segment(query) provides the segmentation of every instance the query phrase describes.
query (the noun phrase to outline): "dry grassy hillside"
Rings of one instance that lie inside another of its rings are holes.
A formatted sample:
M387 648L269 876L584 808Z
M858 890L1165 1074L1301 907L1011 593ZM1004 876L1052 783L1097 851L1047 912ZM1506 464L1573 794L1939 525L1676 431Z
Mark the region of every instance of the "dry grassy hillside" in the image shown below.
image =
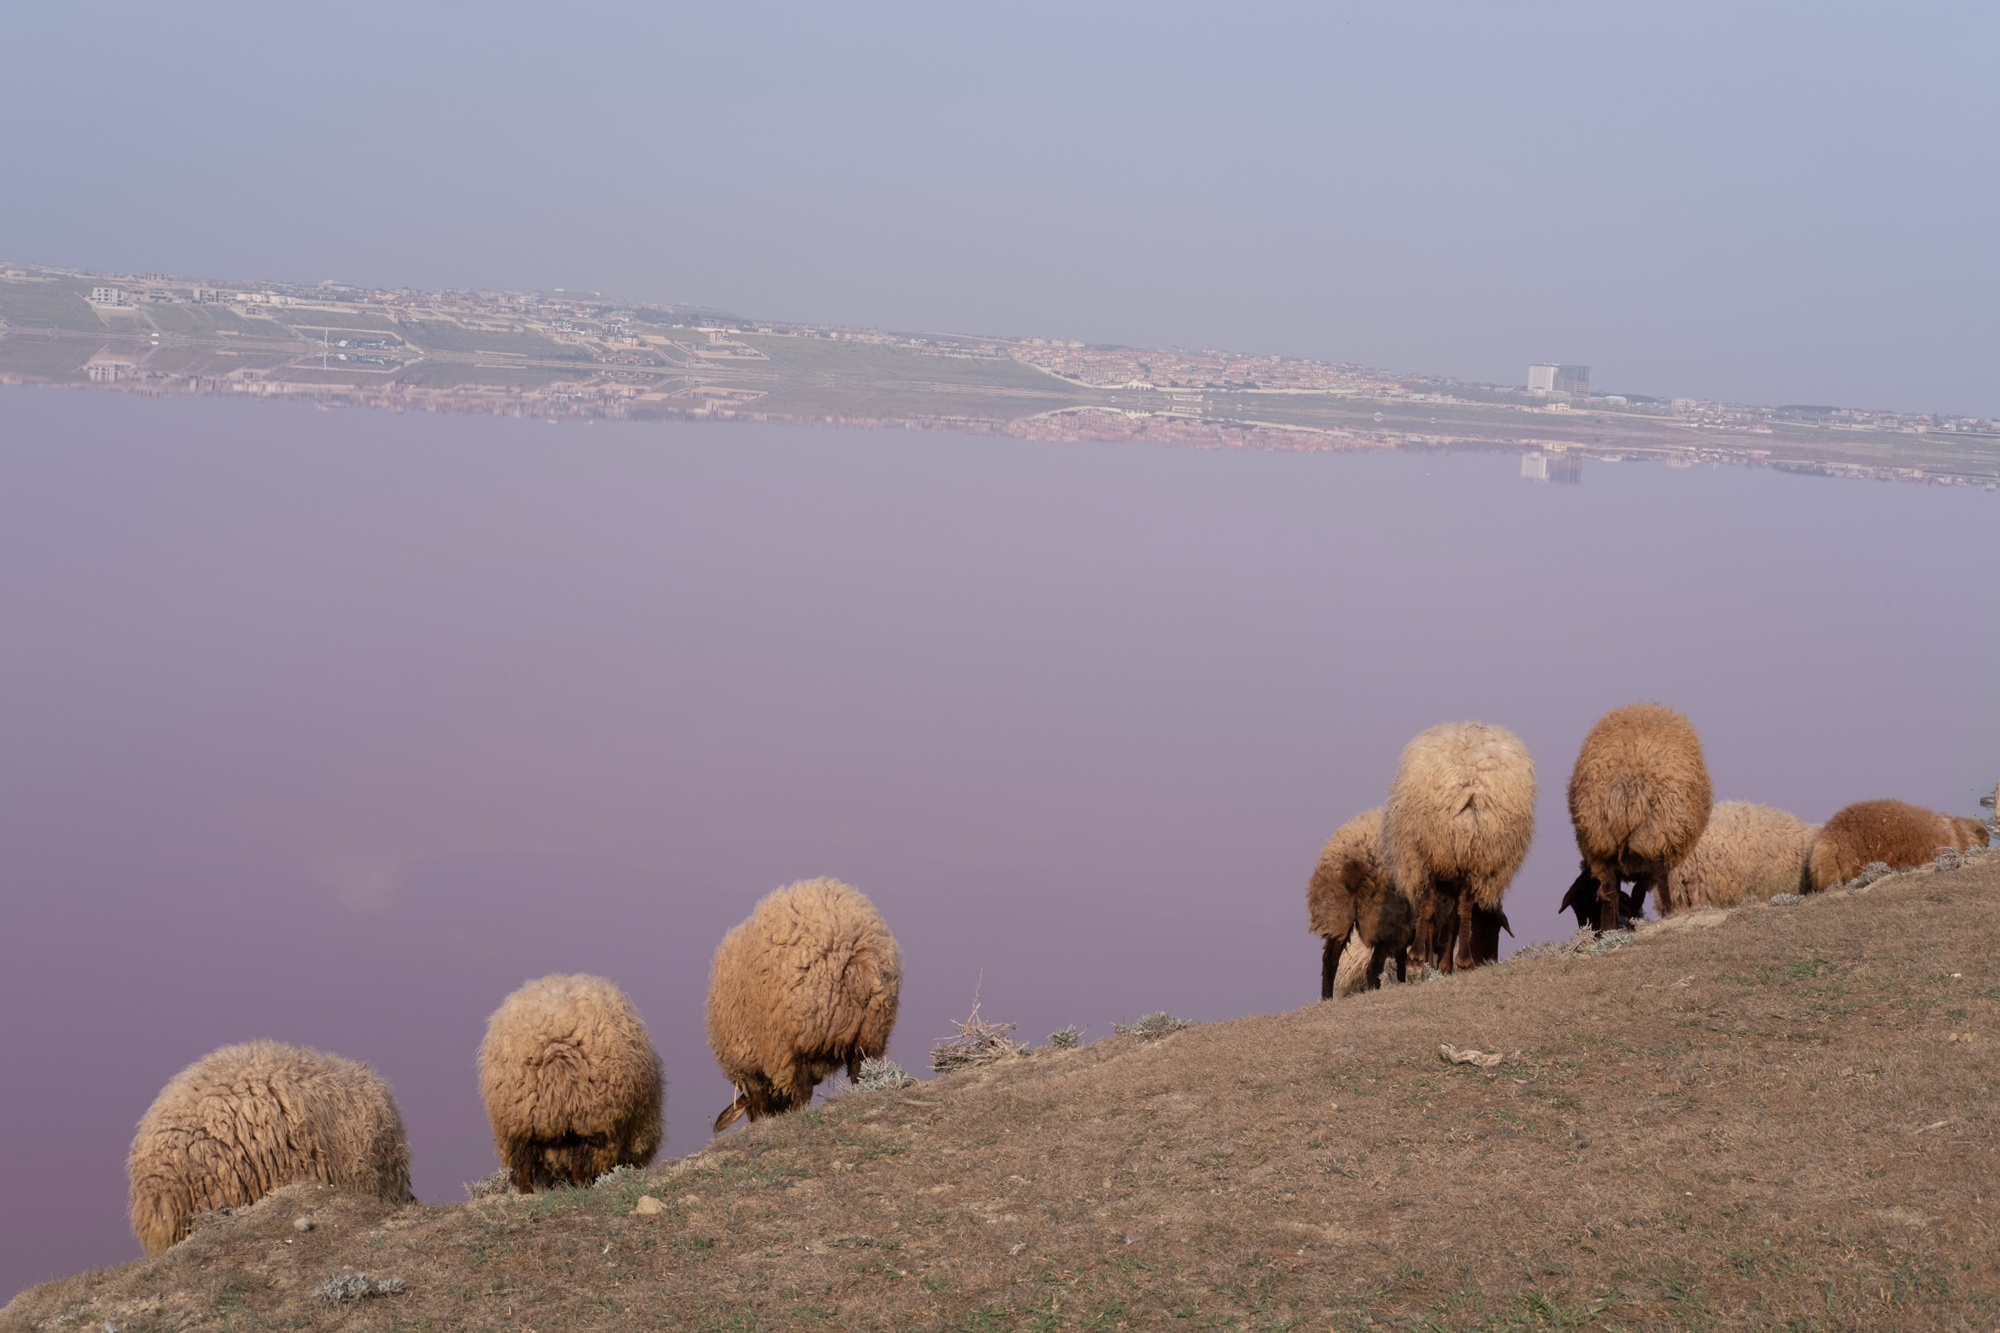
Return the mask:
M895 1092L860 1094L723 1139L707 1152L588 1190L402 1211L318 1188L292 1187L160 1256L38 1287L0 1311L5 1328L699 1329L882 1329L1723 1327L1980 1329L2000 1327L2000 1176L1994 1102L2000 1007L2000 853L1953 872L1899 876L1862 891L1648 929L1615 953L1534 958L1448 980L1190 1030L1145 1046L1124 1035ZM313 1288L352 1271L402 1281L402 1291L328 1303ZM1509 1053L1495 1070L1442 1062L1439 1043Z

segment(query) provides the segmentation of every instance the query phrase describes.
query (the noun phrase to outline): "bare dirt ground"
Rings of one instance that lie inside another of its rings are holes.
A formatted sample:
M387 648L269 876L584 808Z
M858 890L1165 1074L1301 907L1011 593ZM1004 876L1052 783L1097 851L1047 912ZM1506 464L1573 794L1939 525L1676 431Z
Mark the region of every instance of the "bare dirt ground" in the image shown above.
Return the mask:
M2000 1325L2000 1190L1994 1095L2000 1012L2000 852L1955 871L1896 876L1857 892L1670 922L1603 956L1547 956L1275 1015L1197 1027L1149 1044L1121 1034L1070 1052L1043 1052L896 1092L861 1093L724 1138L704 1153L585 1189L402 1211L309 1185L285 1190L159 1256L39 1286L0 1310L0 1328L692 1329L1890 1328L1991 1330ZM330 1303L311 1294L331 1276L401 1279L403 1290ZM1440 1043L1506 1054L1495 1068L1445 1063Z

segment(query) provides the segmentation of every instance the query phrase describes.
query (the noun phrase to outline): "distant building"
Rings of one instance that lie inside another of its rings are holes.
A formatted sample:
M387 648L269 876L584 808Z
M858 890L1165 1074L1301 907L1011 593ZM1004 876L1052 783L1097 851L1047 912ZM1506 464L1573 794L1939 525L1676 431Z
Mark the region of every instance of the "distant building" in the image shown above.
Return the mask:
M89 299L90 303L99 305L120 306L124 304L124 294L120 288L113 286L98 286L91 289Z
M1547 458L1540 452L1532 451L1522 455L1521 466L1521 478L1534 481L1548 481Z
M1528 389L1531 393L1542 395L1554 394L1581 397L1589 395L1589 366L1548 363L1539 363L1529 367Z

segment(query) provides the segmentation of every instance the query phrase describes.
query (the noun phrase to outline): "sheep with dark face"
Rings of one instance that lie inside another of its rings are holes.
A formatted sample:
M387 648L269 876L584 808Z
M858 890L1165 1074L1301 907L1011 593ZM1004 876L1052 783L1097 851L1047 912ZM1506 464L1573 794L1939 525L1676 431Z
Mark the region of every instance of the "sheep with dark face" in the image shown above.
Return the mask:
M219 1048L180 1072L166 1085L142 1118L128 1158L131 1226L149 1254L157 1254L188 1235L194 1213L250 1204L284 1185L311 1180L397 1204L411 1203L408 1144L398 1108L387 1084L363 1063L265 1040Z
M1598 884L1598 929L1617 929L1621 913L1621 883L1632 880L1640 904L1651 894L1663 916L1675 909L1667 891L1671 871L1692 851L1706 828L1714 801L1699 739L1685 716L1658 704L1640 703L1616 708L1599 719L1585 738L1568 785L1568 806L1585 870Z
M1408 950L1414 936L1415 912L1409 900L1391 886L1384 871L1380 854L1381 810L1380 806L1346 821L1325 844L1306 891L1310 930L1323 938L1321 999L1333 998L1343 950L1357 937L1371 952L1358 988L1379 988L1385 964L1393 958L1398 982L1406 979Z
M711 1049L739 1095L714 1121L718 1133L746 1113L753 1120L806 1106L817 1084L844 1066L851 1080L858 1078L862 1059L882 1059L897 1015L902 969L896 942L874 906L857 890L834 879L801 881L764 896L746 920L728 932L713 956L705 1023Z
M1469 720L1435 725L1412 740L1402 753L1383 812L1381 840L1384 867L1391 885L1413 905L1416 918L1411 957L1446 972L1497 960L1500 930L1509 929L1501 904L1533 840L1536 783L1533 762L1524 744L1507 729Z
M516 1187L525 1193L561 1186L587 1185L619 1165L642 1167L651 1163L661 1143L664 1099L662 1064L636 1008L616 985L598 976L556 974L528 982L507 997L491 1017L478 1056L479 1085L499 1156Z
M1893 870L1912 868L1932 860L1941 849L1960 851L1989 845L1988 831L1978 820L1945 814L1897 800L1883 799L1849 804L1829 819L1813 842L1800 879L1800 892L1816 892L1857 877L1868 864L1881 861Z
M1595 929L1599 923L1598 883L1587 862L1582 864L1579 875L1568 888L1559 906L1558 912L1569 911L1575 915L1579 929ZM1636 922L1643 918L1644 903L1634 891L1621 891L1618 909L1620 917L1624 920Z
M1777 808L1748 802L1730 801L1714 805L1707 827L1692 850L1668 876L1667 895L1674 911L1694 907L1731 908L1745 901L1768 901L1774 894L1795 892L1812 842L1819 829Z

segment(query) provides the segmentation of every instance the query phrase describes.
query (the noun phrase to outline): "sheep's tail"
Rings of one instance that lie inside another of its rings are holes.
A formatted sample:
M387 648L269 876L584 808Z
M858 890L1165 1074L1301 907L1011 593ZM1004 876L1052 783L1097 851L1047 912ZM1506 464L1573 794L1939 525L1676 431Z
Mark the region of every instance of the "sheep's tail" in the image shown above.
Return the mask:
M739 1091L738 1097L715 1118L712 1132L721 1133L745 1114L748 1108L748 1098Z

